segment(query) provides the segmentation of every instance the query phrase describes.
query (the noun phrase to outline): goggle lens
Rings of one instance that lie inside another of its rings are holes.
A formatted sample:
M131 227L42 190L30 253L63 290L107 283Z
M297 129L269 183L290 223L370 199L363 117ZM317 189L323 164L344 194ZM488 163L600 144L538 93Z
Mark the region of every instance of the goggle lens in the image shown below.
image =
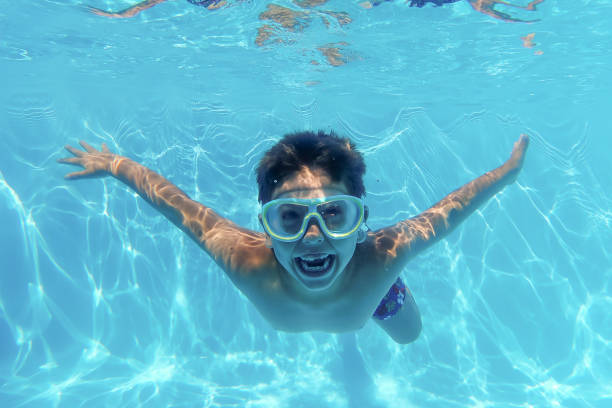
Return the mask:
M297 234L301 228L304 218L308 212L308 206L300 205L298 204L287 203L279 205L277 208L272 207L267 213L270 227L283 234L292 235Z
M340 233L351 229L359 219L359 208L355 205L353 201L339 200L323 203L317 206L317 212L321 215L325 222L326 227L331 231Z

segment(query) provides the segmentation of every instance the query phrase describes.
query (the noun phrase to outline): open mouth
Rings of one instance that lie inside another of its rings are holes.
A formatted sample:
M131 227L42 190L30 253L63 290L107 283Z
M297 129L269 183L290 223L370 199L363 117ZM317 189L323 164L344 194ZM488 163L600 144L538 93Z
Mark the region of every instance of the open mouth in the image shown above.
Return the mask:
M301 272L306 276L315 278L317 277L321 277L328 273L332 268L335 259L335 255L331 254L326 256L315 256L297 257L295 258L296 264Z

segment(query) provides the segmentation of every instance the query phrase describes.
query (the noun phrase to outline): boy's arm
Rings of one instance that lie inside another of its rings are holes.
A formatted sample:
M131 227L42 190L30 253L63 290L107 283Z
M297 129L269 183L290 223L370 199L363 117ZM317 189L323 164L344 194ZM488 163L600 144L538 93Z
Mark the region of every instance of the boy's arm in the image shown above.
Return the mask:
M160 175L130 159L110 152L106 144L102 144L102 150L98 151L82 140L81 145L85 151L65 146L75 157L60 159L59 162L84 167L84 170L67 174L66 179L102 177L110 175L125 183L190 237L218 263L235 283L251 275L255 271L266 267L274 258L271 250L265 247L265 239L263 234L240 227L231 221L219 215L211 209L189 198L184 192Z
M432 207L417 216L400 222L392 226L374 232L374 242L377 258L394 271L401 268L415 255L447 235L485 202L507 185L515 181L522 167L529 140L528 136L523 134L515 144L510 158L501 166L488 172L454 191Z
M130 7L125 9L118 12L111 12L100 9L94 7L88 6L89 11L95 14L107 17L114 18L127 18L132 17L136 15L140 12L163 2L167 0L144 0Z

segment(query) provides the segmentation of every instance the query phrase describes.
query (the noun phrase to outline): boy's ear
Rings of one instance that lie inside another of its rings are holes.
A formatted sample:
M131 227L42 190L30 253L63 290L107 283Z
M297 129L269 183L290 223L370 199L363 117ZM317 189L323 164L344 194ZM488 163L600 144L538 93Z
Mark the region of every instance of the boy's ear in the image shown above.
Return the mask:
M266 236L265 242L265 246L268 248L272 249L273 247L271 238L266 232L265 236Z
M365 223L366 222L369 215L369 210L367 206L364 206L364 218L363 225L358 229L357 242L359 244L365 242L365 241L367 237L367 233L369 229Z
M265 229L263 226L262 217L260 213L258 216L258 218L260 223L264 231L265 237L266 237L265 242L265 246L268 248L273 248L272 243L271 237L269 235L265 230Z
M360 228L357 232L357 244L361 244L361 243L365 242L365 241L367 237L367 230L362 228Z

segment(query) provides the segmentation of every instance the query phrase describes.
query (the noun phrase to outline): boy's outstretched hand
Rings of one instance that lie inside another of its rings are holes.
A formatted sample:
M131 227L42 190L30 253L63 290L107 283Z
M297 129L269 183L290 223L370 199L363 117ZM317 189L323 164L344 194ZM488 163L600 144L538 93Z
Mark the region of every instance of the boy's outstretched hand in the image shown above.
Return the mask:
M525 134L521 134L519 138L515 143L510 157L504 165L508 167L508 173L510 177L510 183L515 181L522 168L525 157L526 152L529 144L529 136Z
M111 173L113 162L120 156L111 153L106 144L102 142L102 150L100 151L95 149L90 145L84 141L79 141L80 145L86 150L84 151L80 150L68 145L64 148L77 157L61 158L58 162L72 165L81 166L84 170L70 173L65 176L66 179L93 178L106 176Z
M125 15L118 13L114 12L110 12L100 9L94 7L88 6L87 9L91 13L106 17L113 18L119 18L132 17L132 15Z

